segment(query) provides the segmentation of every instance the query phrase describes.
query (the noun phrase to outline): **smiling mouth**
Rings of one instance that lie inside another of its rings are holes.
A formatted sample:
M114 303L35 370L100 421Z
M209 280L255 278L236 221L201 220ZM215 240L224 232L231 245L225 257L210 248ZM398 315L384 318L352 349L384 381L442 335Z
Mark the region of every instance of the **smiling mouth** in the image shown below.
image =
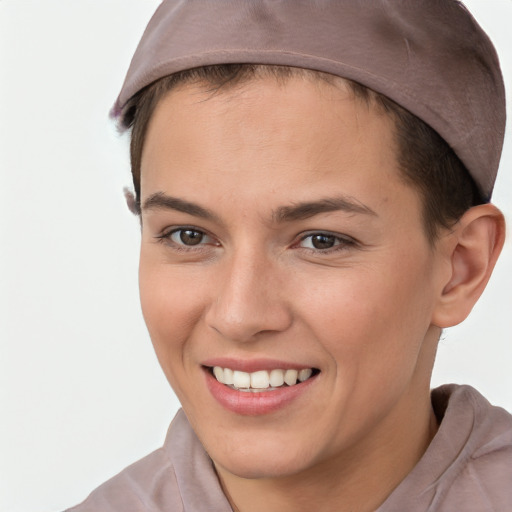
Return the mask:
M210 372L216 379L219 383L223 384L232 389L243 392L250 392L254 393L270 391L275 391L287 387L291 387L306 381L319 373L319 370L314 368L290 369L282 369L262 370L254 372L246 372L216 366L208 368Z

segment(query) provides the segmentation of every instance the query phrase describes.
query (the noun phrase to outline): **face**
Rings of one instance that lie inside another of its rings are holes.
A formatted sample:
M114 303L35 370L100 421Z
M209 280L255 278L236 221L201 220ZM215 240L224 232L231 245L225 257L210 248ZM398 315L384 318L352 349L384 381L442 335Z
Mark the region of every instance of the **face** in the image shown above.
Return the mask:
M422 226L420 198L398 175L391 120L355 98L343 87L293 78L280 85L272 79L258 79L236 89L212 95L197 87L184 86L168 94L159 104L149 126L142 159L141 199L143 232L140 265L140 287L143 312L157 356L197 435L218 467L231 474L247 477L270 477L292 475L381 448L391 436L399 439L428 398L429 379L439 330L430 324L443 280L444 257L428 243Z

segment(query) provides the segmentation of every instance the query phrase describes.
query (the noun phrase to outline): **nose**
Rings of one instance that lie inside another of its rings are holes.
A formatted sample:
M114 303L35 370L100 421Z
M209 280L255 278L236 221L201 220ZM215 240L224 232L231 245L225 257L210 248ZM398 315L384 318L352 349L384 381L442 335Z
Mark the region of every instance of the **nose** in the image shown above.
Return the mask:
M263 333L275 333L284 331L292 324L292 315L283 286L284 272L280 272L275 263L253 251L247 251L233 256L229 261L225 261L216 278L217 288L205 317L207 324L225 338L237 342L249 342L261 337Z

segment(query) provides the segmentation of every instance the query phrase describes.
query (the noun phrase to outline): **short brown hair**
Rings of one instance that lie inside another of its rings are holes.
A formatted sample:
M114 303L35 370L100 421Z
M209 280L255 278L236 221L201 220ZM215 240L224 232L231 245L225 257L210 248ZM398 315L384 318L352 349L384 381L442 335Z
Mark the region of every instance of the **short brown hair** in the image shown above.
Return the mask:
M131 128L130 158L136 206L140 212L140 179L142 151L149 121L158 103L166 93L181 84L204 84L212 94L227 86L234 86L262 76L271 76L280 81L285 81L288 77L299 76L326 81L332 84L340 80L346 82L356 97L382 110L393 119L398 152L397 156L402 179L416 189L422 198L424 226L427 238L432 243L436 240L440 227L449 228L471 207L484 202L475 183L462 163L451 148L439 134L420 119L388 98L358 83L321 72L292 67L245 64L223 64L189 69L160 79L140 91L128 101L119 121L121 129Z

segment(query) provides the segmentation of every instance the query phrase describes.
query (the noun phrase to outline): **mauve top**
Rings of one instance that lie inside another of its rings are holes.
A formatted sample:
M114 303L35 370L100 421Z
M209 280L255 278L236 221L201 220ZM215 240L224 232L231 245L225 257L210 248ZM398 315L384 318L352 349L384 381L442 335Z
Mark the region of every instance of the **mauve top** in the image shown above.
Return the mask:
M475 390L468 386L446 385L432 391L432 401L437 417L442 419L439 430L424 455L412 471L375 512L439 512L512 512L512 416L501 408L493 406ZM220 486L211 461L190 426L184 413L181 409L172 422L163 447L129 467L99 487L82 504L67 510L69 512L231 512L231 508Z

